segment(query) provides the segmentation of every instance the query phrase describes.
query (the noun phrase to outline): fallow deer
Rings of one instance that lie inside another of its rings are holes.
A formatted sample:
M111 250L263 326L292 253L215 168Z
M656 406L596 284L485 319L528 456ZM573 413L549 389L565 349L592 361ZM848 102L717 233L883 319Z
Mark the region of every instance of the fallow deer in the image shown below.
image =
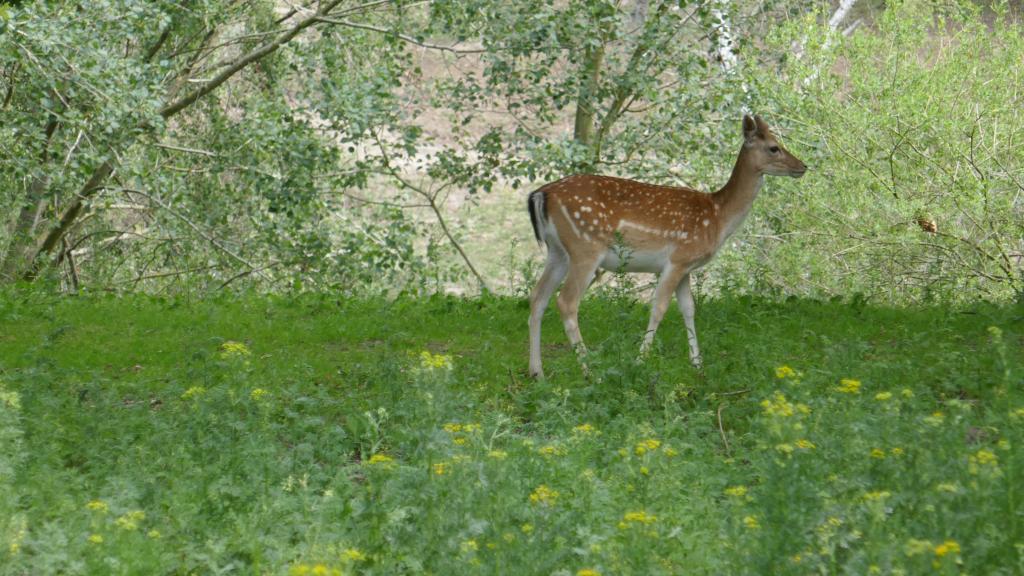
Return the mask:
M641 345L642 356L648 349L675 292L687 331L691 363L700 369L702 363L694 323L695 308L689 275L712 259L748 214L766 175L802 177L808 167L784 148L761 117L745 115L742 122L744 141L728 182L712 195L683 187L662 186L613 177L590 175L574 175L545 185L528 196L528 207L537 241L547 246L546 266L532 294L529 327L530 352L529 375L543 378L541 358L541 320L552 294L564 278L565 282L558 296L557 302L568 340L581 356L586 352L578 325L578 306L598 267L615 271L660 273L654 293L649 323Z

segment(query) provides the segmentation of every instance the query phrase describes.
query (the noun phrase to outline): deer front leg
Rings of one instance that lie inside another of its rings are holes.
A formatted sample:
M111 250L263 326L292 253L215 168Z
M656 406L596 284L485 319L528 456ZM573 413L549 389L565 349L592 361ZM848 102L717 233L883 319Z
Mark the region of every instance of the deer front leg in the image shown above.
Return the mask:
M668 264L662 272L652 300L650 320L642 342L640 352L642 356L646 355L650 348L659 325L671 302L672 295L684 274L684 269Z
M686 274L676 289L676 294L678 305L683 317L687 332L691 364L699 370L702 366L702 360L697 339L694 320L695 310L695 306L690 281L690 275Z

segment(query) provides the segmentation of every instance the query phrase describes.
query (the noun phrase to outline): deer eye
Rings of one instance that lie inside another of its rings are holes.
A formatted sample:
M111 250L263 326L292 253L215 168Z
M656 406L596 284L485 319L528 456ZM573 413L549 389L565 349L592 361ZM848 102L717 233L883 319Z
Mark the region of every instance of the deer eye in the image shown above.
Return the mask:
M778 146L773 146L769 149L771 153L775 154L779 153L780 149Z

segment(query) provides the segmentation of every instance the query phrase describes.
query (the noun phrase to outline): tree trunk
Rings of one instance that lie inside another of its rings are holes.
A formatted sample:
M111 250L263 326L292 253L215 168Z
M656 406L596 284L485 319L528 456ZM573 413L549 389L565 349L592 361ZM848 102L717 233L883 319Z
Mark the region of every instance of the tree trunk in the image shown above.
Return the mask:
M49 176L44 171L33 178L29 186L17 218L12 224L9 236L9 243L0 263L0 280L11 281L17 278L20 271L24 269L32 256L34 247L33 239L39 220L46 205L45 191L49 183ZM45 138L40 160L41 170L45 171L49 150L49 143L59 123L55 117L51 117L44 128Z
M588 47L585 52L576 109L574 128L574 140L579 143L589 148L593 145L594 137L594 126L596 103L604 54L604 46ZM576 167L580 172L591 172L594 167L591 162L587 161ZM591 158L590 153L586 157Z

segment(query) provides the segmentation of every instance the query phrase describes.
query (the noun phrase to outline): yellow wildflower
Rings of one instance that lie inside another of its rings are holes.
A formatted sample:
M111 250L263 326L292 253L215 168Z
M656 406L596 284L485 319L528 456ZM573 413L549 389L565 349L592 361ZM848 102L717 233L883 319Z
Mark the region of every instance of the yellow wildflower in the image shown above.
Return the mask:
M647 439L638 443L635 448L635 453L642 456L647 452L656 450L661 444L660 440L652 439Z
M926 540L912 538L907 541L904 547L905 554L908 556L914 556L933 551L933 546L930 541Z
M772 399L764 399L760 404L762 406L764 413L770 416L791 417L794 413L794 405L789 402L781 392L774 392Z
M982 449L977 451L975 455L970 457L971 462L976 464L994 466L998 464L998 457L991 451L986 449Z
M505 460L508 456L508 452L501 450L492 450L488 452L488 457L498 460Z
M556 501L560 494L559 492L550 488L543 484L540 484L529 496L530 503L545 505L551 505Z
M890 453L894 456L901 456L905 453L904 449L903 449L899 447L894 447L890 449Z
M743 523L746 528L751 529L759 529L760 525L758 519L754 516L749 515L743 518Z
M369 460L366 461L366 463L371 465L382 464L389 464L394 462L394 459L392 457L382 453L376 453L371 456Z
M186 400L199 397L199 396L203 395L206 391L205 387L201 386L194 386L189 388L181 395L181 399Z
M852 394L857 394L860 392L861 382L854 379L841 379L840 384L836 389L837 392Z
M87 509L104 513L108 511L108 506L106 502L102 500L92 500L86 504Z
M649 514L644 511L640 511L636 512L628 512L624 514L622 522L627 524L631 523L635 523L647 525L653 524L657 521L657 517L653 515Z
M882 401L887 401L891 399L893 395L891 392L886 391L884 392L880 392L875 395L875 400Z
M233 341L225 341L220 347L220 356L225 359L235 357L246 357L251 355L251 351L244 343Z
M451 369L452 365L451 356L439 354L431 354L429 351L423 350L420 355L420 366L425 369Z
M914 396L914 392L911 389L907 388L903 388L901 391L901 395L906 398L911 398Z
M561 447L553 445L546 445L538 449L538 453L539 453L545 456L562 456L566 454L566 450Z
M675 449L670 446L666 446L661 450L665 456L670 458L678 455L678 453Z
M468 553L473 552L479 550L479 545L475 539L470 539L464 541L460 543L460 551L463 553Z
M134 510L126 513L115 520L115 524L120 528L126 530L136 530L139 522L145 519L145 513L141 510Z
M595 427L588 423L584 423L573 428L573 432L577 434L586 435L596 434L598 432Z
M576 576L601 576L600 572L594 569L585 568L577 571Z
M745 496L748 492L747 486L739 485L737 486L729 487L724 490L725 494L736 497L741 497Z
M450 463L446 462L440 462L432 465L432 470L435 475L443 475L447 474L450 470Z
M464 437L456 437L452 440L454 444L459 445L464 445L468 443L468 440Z
M808 450L813 449L816 447L813 443L806 439L798 439L796 443L797 448Z
M260 401L263 397L267 395L267 391L262 388L254 388L250 393L250 398L254 401Z
M534 530L534 526L532 524L528 523L524 523L520 528L523 533L526 534L530 534Z
M883 459L886 457L886 453L883 449L877 448L872 449L870 454L871 458L879 459Z
M775 371L776 378L781 379L791 378L795 378L797 375L796 371L787 365L783 365L776 368Z
M865 493L863 497L867 501L878 501L883 500L891 496L891 492L886 490L882 490L878 491L872 491Z
M91 534L88 538L88 542L92 543L93 544L99 544L103 543L104 540L101 534Z
M960 553L960 546L956 541L950 540L946 540L946 541L934 547L934 552L937 557L943 557L950 553L955 554Z

